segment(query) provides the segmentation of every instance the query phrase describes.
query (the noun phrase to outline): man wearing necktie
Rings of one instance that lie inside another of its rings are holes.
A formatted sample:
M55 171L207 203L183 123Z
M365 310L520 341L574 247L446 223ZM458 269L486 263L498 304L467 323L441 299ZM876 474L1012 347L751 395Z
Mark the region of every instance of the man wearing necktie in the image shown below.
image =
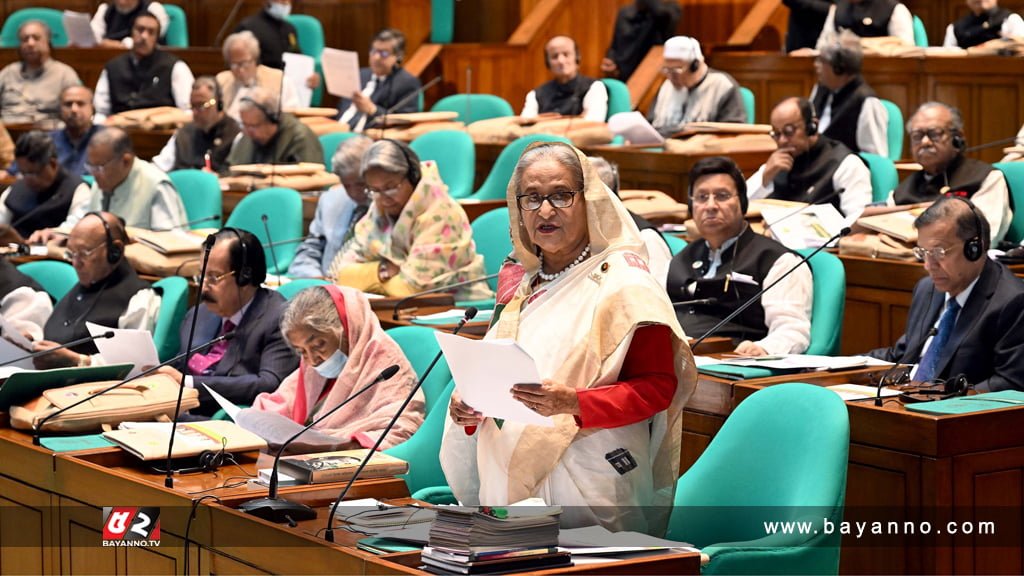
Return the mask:
M405 37L399 30L389 28L381 31L373 38L369 53L369 67L360 69L361 91L352 93L351 99L342 98L339 104L339 122L346 123L355 132L361 132L386 113L406 113L419 111L418 98L411 96L422 87L421 82L401 67L405 52Z
M914 224L919 234L914 252L924 263L928 276L920 281L914 290L905 333L892 347L873 350L868 355L888 361L915 364L910 379L920 382L946 382L962 374L978 391L1024 390L1024 282L1001 264L985 256L990 243L989 225L984 216L968 199L958 196L946 196L941 198L919 216Z

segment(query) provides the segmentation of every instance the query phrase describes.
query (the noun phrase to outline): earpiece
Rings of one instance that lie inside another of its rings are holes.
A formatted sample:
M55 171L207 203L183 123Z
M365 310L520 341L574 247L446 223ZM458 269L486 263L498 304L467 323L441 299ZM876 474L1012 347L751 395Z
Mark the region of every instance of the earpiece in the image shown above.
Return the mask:
M385 138L385 140L398 147L404 158L408 167L406 178L415 190L421 178L421 172L418 160L414 161L407 145L393 139Z
M269 110L269 109L260 103L249 97L242 97L240 102L248 103L260 110L264 114L268 121L276 125L280 124L280 119L276 111ZM220 101L218 98L218 109L220 109Z
M224 227L221 232L228 231L234 234L238 240L242 254L241 263L235 277L236 282L238 286L245 286L253 284L253 271L249 259L248 247L245 239L238 229L231 227Z
M697 72L699 68L700 64L700 60L696 59L692 60L689 66L689 72L692 74Z
M976 235L964 242L963 250L965 258L969 261L973 262L977 261L983 257L985 252L984 245L981 235L983 228L981 216L976 207L969 199L960 196L950 195L950 197L959 199L967 204L974 216Z
M958 132L954 132L951 138L951 142L952 146L958 150L963 151L966 147L966 143L965 139L962 134Z
M200 453L198 460L199 468L204 472L210 472L215 471L229 462L230 456L224 449L216 451L207 450Z
M802 97L797 99L797 103L805 125L805 133L809 136L815 136L818 132L818 121L812 103L807 99Z
M103 226L105 234L105 240L107 248L107 262L111 264L116 264L121 260L123 253L123 247L119 247L116 245L109 225L99 212L92 211L87 213L86 216L92 215L99 219Z

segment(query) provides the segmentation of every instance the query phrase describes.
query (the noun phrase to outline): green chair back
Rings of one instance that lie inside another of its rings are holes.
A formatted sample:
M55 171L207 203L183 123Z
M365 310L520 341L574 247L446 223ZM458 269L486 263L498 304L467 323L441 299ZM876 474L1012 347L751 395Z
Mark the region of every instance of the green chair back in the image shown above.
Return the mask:
M317 106L321 103L323 95L323 75L321 58L325 43L325 36L322 24L316 17L304 14L291 14L286 18L296 29L301 53L313 57L315 62L315 72L321 76L321 82L313 92L311 102L311 106Z
M449 196L456 199L469 197L472 193L475 174L475 146L472 138L466 131L452 130L438 130L421 135L410 143L411 148L421 160L432 160L437 163L442 180L448 187Z
M440 350L433 328L422 326L401 326L386 330L387 334L397 343L416 372L417 376L421 378L429 365ZM428 414L433 410L445 387L451 379L451 374L446 359L442 356L423 384L422 389L425 399L425 409Z
M454 386L454 381L449 381L447 385L436 398L436 409L429 411L419 429L405 442L383 451L388 454L409 462L409 472L402 476L411 495L425 489L447 488L447 481L439 460L440 447L446 419L447 408Z
M529 145L535 142L560 142L572 144L567 138L546 134L533 134L518 138L507 145L499 155L481 188L476 191L472 198L478 200L505 200L507 187L521 155Z
M887 130L888 158L894 162L899 161L902 156L902 152L905 126L901 109L895 103L884 99L880 99L888 114Z
M246 230L254 234L264 246L268 273L277 274L285 274L294 256L299 242L289 241L301 238L304 234L302 223L302 200L298 192L289 188L275 187L255 191L244 196L229 216L225 225ZM274 243L272 257L266 230L268 226ZM265 228L262 218L267 215L267 222ZM275 255L278 267L275 267Z
M741 86L738 89L742 98L747 117L747 124L755 124L756 108L756 101L754 93L748 88Z
M898 184L898 173L893 161L888 158L874 154L860 151L859 156L866 162L870 172L872 192L872 202L878 202L885 201L890 193Z
M605 86L608 93L608 107L606 119L617 113L632 111L632 105L629 90L626 84L619 80L610 78L604 78L600 80Z
M360 134L353 132L334 132L321 135L318 138L322 147L324 155L324 163L328 171L333 171L332 159L339 146L346 140L347 140Z
M83 181L84 182L91 187L95 182L95 177L90 174L84 174L80 176Z
M455 0L431 0L431 21L430 42L438 44L446 44L453 42L455 14Z
M298 278L291 281L278 287L277 290L285 299L289 301L295 297L298 293L305 289L310 287L330 284L328 281L317 278Z
M191 227L192 229L213 228L219 228L223 219L222 208L222 192L219 181L216 175L212 173L194 169L175 170L168 174L183 202L188 220L195 221L216 216L217 220L205 220L201 222L195 222Z
M170 20L165 36L165 42L168 47L180 47L184 48L189 46L189 35L186 15L184 10L180 7L176 5L165 2L162 4Z
M929 47L929 41L927 31L922 20L919 16L914 15L912 19L913 23L913 33L915 46L920 47Z
M807 384L778 384L756 392L737 406L695 464L679 479L667 535L669 539L691 543L711 558L701 569L702 574L770 573L775 574L834 574L838 572L840 531L825 535L822 526L826 517L837 527L842 520L849 444L849 424L846 405L833 391ZM816 534L765 534L764 522L810 521L815 525Z
M22 23L31 20L39 20L47 24L51 31L53 47L68 47L68 38L64 27L62 11L51 8L21 8L10 14L0 29L0 48L17 48L20 44L17 32Z
M992 165L1003 173L1009 188L1013 217L1005 237L1007 241L1018 243L1024 239L1024 162L1003 162Z
M471 223L472 233L477 253L484 257L485 270L488 275L497 273L500 269L507 256L511 253L513 248L510 234L509 211L507 207L499 207L482 214ZM487 282L492 290L497 291L497 279L492 279Z
M434 104L431 109L432 112L454 112L458 114L457 120L463 122L467 125L480 120L502 117L515 116L513 108L508 102L499 96L488 94L455 94L443 98Z
M839 350L845 302L845 269L841 261L835 255L822 251L809 260L813 278L813 296L810 341L806 354L825 355L837 355ZM802 249L796 251L804 256L811 253L813 249Z
M154 342L158 353L159 359L163 362L171 359L177 354L180 348L180 326L184 319L188 305L188 282L185 278L175 276L162 279L153 284L154 288L159 288L161 292L161 301L159 313L153 333Z
M687 241L673 234L663 232L662 235L668 245L673 256L685 249L687 245Z
M77 275L72 265L64 261L50 260L41 260L25 263L17 266L18 270L34 280L56 301L61 300L78 282Z

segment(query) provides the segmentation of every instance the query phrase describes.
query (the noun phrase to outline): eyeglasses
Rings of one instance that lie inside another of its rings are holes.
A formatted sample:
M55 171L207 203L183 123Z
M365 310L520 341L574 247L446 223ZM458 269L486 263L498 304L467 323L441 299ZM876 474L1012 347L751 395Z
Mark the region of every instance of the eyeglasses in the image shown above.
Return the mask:
M924 261L926 257L933 261L941 261L949 254L954 250L941 247L930 249L926 249L916 245L913 249L914 256L920 261Z
M206 110L215 107L217 103L216 99L210 99L198 104L191 104L191 110L196 111Z
M562 209L572 207L574 198L578 191L560 191L548 195L530 194L516 195L517 204L520 210L527 211L535 211L540 209L544 201L548 201L552 207Z
M379 49L373 49L369 51L371 56L376 56L382 58L387 58L391 56L393 52L389 50Z
M94 175L104 173L105 169L112 163L117 160L117 156L115 156L103 163L97 165L86 162L84 165L85 170L90 174Z
M775 141L779 141L783 136L789 139L796 135L799 130L805 126L802 124L787 124L779 131L772 129L769 133L770 137Z
M375 198L382 195L390 198L394 198L398 196L401 190L401 182L393 187L382 190L378 190L368 187L364 187L364 192L371 198Z
M687 68L683 66L674 67L664 66L661 69L661 73L667 76L673 74L682 74Z
M104 242L90 249L79 251L75 251L65 248L64 255L65 260L72 262L77 259L80 261L84 261L90 257L90 256L106 244Z
M207 285L216 286L222 281L235 274L234 270L223 274L207 273L204 283ZM198 285L200 281L200 277L196 275L191 279Z
M726 191L716 191L712 193L706 192L701 192L695 193L692 200L694 204L700 204L702 205L708 203L713 198L717 204L720 204L728 201L737 195L734 193Z
M943 128L932 128L925 130L915 130L910 132L910 140L912 144L918 144L922 142L926 135L930 141L936 143L944 141L950 133L949 131Z
M237 70L247 66L255 62L254 58L241 61L229 63L229 68L233 70Z

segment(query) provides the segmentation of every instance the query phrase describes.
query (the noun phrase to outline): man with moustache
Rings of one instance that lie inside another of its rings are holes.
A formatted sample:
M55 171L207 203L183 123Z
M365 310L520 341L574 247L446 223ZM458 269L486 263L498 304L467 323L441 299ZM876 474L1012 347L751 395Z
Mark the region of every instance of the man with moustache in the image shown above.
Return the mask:
M238 123L223 110L223 99L219 85L213 76L200 76L194 83L190 99L193 115L193 121L183 126L176 131L158 155L153 158L152 163L165 172L184 169L207 169L216 173L224 173L228 171L227 157L240 130Z
M177 379L181 378L180 370L187 369L186 385L198 389L201 405L191 413L210 416L220 408L207 389L212 389L238 405L250 405L258 393L275 391L285 377L298 367L298 359L282 335L279 326L286 302L279 293L261 286L266 277L266 262L263 247L255 235L243 230L224 228L215 235L215 242L211 250L201 296L202 304L190 309L181 325L181 353L186 349L193 315L198 315L193 346L198 346L226 333L236 334L231 340L219 342L203 352L194 354L175 368L167 368L163 371Z

